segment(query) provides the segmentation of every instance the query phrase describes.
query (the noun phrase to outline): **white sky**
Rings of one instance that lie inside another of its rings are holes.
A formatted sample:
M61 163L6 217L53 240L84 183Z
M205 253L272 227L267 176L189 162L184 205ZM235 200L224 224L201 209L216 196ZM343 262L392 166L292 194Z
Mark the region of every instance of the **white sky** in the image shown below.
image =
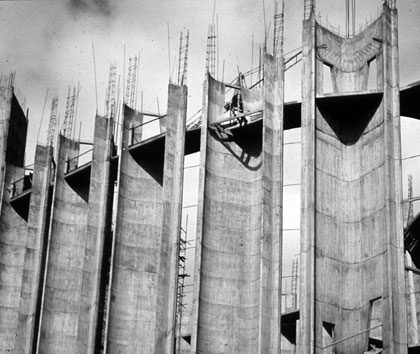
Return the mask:
M92 42L95 47L99 114L103 113L109 65L115 59L118 63L118 72L122 80L124 44L126 49L126 60L141 51L140 65L138 107L140 107L140 91L144 92L144 110L157 111L157 96L161 112L166 111L167 89L169 75L167 22L169 22L171 41L171 62L178 55L179 33L184 27L190 30L188 78L189 94L189 115L195 113L201 107L202 91L201 86L204 76L206 44L208 24L212 22L214 2L209 0L51 0L47 1L0 1L1 34L0 53L1 73L6 74L11 70L17 71L16 85L26 96L30 114L28 150L33 149L36 142L46 91L50 90L39 139L41 143L45 143L47 126L52 95L59 94L59 111L63 120L68 85L75 86L80 82L81 88L78 110L78 121L83 121L82 138L86 140L91 139L96 106L92 49ZM257 62L259 44L264 41L264 25L263 2L265 9L267 27L271 21L268 49L272 47L273 18L274 0L216 0L215 22L219 24L219 79L222 75L222 67L225 60L225 81L229 81L237 74L237 70L246 71L251 67L252 55L252 37L254 34L254 67ZM418 24L420 16L420 0L400 0L398 4L400 23L401 85L420 79L420 28ZM301 46L301 24L303 13L303 0L285 0L285 52ZM317 0L317 12L334 25L343 28L344 0ZM357 1L357 24L362 24L371 17L375 17L381 5L381 0ZM286 76L286 100L298 99L300 95L300 66L296 65ZM28 155L28 162L34 158Z

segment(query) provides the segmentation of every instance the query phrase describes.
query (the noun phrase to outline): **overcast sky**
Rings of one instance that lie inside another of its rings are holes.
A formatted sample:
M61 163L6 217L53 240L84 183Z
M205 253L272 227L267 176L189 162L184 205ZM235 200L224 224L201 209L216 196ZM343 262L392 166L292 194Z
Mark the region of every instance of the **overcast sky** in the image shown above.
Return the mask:
M0 1L1 34L0 49L1 74L6 74L11 70L16 71L16 85L26 96L30 114L28 148L32 149L36 142L46 90L50 90L39 139L44 144L52 95L59 94L59 111L63 120L68 85L81 84L80 98L78 108L78 121L83 121L82 139L91 139L96 106L92 48L92 42L95 46L99 113L103 114L109 65L113 61L117 60L119 73L122 82L124 44L127 58L140 52L140 65L138 107L140 106L140 91L144 92L144 110L157 111L157 96L161 112L166 111L167 87L169 76L167 23L170 29L170 51L172 63L178 53L179 32L185 28L190 30L188 78L189 94L189 116L197 111L201 105L208 23L214 20L219 25L219 79L222 75L223 60L225 62L224 79L229 82L239 71L248 71L252 61L252 36L254 36L254 67L257 62L259 46L264 40L264 3L266 24L271 29L267 47L272 48L273 14L274 0L216 0L215 12L213 0L55 0L51 1ZM420 0L400 0L398 4L400 21L401 85L420 79L420 31L419 26ZM301 46L301 24L303 12L303 0L285 0L285 52ZM344 29L344 0L317 0L317 10L325 20ZM376 16L381 6L381 0L357 1L357 26ZM298 65L286 74L286 100L298 99L300 95L300 66ZM28 156L29 162L34 157Z

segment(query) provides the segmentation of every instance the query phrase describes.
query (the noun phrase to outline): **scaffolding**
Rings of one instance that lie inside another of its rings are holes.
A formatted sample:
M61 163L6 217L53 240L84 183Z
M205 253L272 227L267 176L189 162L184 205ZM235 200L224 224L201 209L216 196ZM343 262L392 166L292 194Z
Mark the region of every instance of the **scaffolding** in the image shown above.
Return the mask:
M281 58L283 55L283 43L284 23L284 2L282 6L282 10L279 14L278 11L278 5L277 0L275 4L274 25L274 34L273 49L273 53L276 58Z
M181 227L180 231L179 244L178 265L177 288L176 311L175 349L175 353L177 354L181 353L182 327L182 323L183 313L186 308L184 301L185 293L185 279L190 276L186 271L187 249L188 243L188 213L186 219L186 224L185 229Z
M52 101L51 111L49 120L49 124L47 138L47 146L51 147L52 146L53 146L55 134L55 131L57 123L58 100L58 99L57 95L55 96Z
M216 60L216 38L215 25L213 24L214 25L209 25L208 30L207 44L206 59L206 74L207 76L207 72L214 77L215 76Z
M117 66L116 62L110 64L109 76L108 85L106 93L106 117L109 118L114 118L116 113L116 82L117 70Z
M134 109L135 107L136 96L137 86L137 74L139 57L137 55L133 57L130 57L129 59L128 74L127 79L125 97L125 103L129 106Z
M187 29L185 35L182 31L180 34L179 58L178 69L178 80L177 84L180 86L188 84L187 83L187 78L188 60L189 38L189 30Z
M76 89L77 88L73 87L73 94L71 94L71 89L69 85L68 90L68 91L66 107L63 131L62 135L66 137L67 138L71 138L75 113L76 90Z
M298 279L298 259L297 257L293 259L292 266L292 278L291 287L292 303L292 307L293 309L297 309L298 305L297 297Z
M408 205L407 222L407 226L414 220L413 201L412 203L413 195L413 178L411 174L409 175L408 176L408 199L409 201Z

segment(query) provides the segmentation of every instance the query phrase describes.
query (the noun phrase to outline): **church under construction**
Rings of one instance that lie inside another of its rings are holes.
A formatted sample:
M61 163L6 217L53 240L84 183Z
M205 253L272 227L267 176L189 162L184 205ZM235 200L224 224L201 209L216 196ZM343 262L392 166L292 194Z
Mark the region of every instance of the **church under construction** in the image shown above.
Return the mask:
M283 14L275 12L274 45L273 54L263 53L259 80L247 88L241 75L230 84L215 80L211 28L208 42L207 77L203 85L203 104L199 121L187 125L186 63L189 34L181 38L182 55L177 83L169 83L166 115L137 111L132 104L137 58L132 59L121 123L116 121L115 68L111 65L106 114L95 118L94 137L87 150L81 148L87 144L72 137L75 91L69 91L64 128L57 135L57 97L52 100L47 145L37 144L33 167L24 166L28 119L15 94L13 75L0 86L0 117L3 133L0 137L0 354L187 354L307 354L420 353L417 305L420 288L420 218L411 217L408 224L404 225L402 187L400 116L420 118L420 83L400 89L399 80L397 8L394 0L384 0L380 15L357 32L349 24L343 36L317 19L314 0L305 0L302 48L289 59L283 55ZM282 303L283 205L283 183L284 131L299 128L301 132L301 216L299 261L293 264L295 305L287 307ZM182 226L184 157L199 152L199 184L191 300L188 312L184 307L185 251L189 244ZM284 71L300 61L302 102L284 102ZM151 121L159 125L159 133L149 138L144 132ZM371 68L375 67L375 89L368 89ZM324 81L331 80L333 93L325 94Z

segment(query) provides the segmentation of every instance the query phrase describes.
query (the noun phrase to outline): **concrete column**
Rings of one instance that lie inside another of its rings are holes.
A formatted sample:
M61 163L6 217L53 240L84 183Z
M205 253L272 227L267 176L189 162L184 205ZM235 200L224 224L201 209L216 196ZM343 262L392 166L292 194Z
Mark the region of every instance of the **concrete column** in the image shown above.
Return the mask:
M81 298L81 304L78 322L78 354L91 354L100 352L101 339L105 309L105 292L109 275L109 264L111 253L112 241L111 228L114 185L111 174L111 160L114 146L112 138L113 130L113 120L96 115L95 124L92 165L90 178L88 216L87 221L87 230L83 268L83 284Z
M402 178L399 97L398 25L397 10L384 5L383 21L384 31L383 51L384 85L384 94L383 111L384 119L385 159L387 188L386 193L387 204L384 242L386 247L386 255L384 259L383 286L383 310L382 308L384 353L391 354L407 353L407 325L405 291L404 247L402 205Z
M168 116L165 150L163 154L158 150L151 154L142 153L142 144L129 151L128 133L127 127L138 124L134 115L125 115L124 120L123 142L119 180L119 195L113 266L107 347L107 353L124 353L139 352L160 354L172 352L173 319L175 309L176 273L177 249L181 211L184 138L187 91L185 87L181 88L169 85Z
M193 294L192 313L190 321L191 325L191 354L197 354L197 336L198 328L199 308L200 288L201 272L202 250L202 245L204 206L205 175L206 175L207 142L208 128L208 91L209 87L208 83L210 74L207 74L207 78L203 83L202 112L201 125L200 148L199 177L199 186L198 197L196 239L195 257Z
M282 243L282 215L283 211L282 204L283 174L283 103L284 99L283 74L283 58L276 59L266 54L264 66L264 95L263 118L263 138L262 145L263 149L262 164L262 185L263 195L262 236L260 288L259 353L280 353L281 341L281 285Z
M315 50L314 46L315 40L315 19L313 13L312 16L303 22L302 60L302 101L301 126L302 142L301 146L302 150L302 159L301 163L302 167L301 204L301 220L300 271L301 275L300 288L300 319L299 324L300 352L303 354L315 354L315 348L315 230L315 152L315 107L316 79Z
M164 353L169 354L173 353L175 333L175 317L178 274L179 240L181 227L184 163L185 135L188 91L186 86L177 86L169 83L168 94L168 108L166 120L165 159L162 197L163 205L161 243L159 271L159 288L160 292L157 305L157 321L158 325L155 337L156 354Z
M43 299L40 335L39 342L39 353L46 354L73 354L78 352L77 341L79 313L82 296L83 266L85 251L88 205L83 196L79 195L65 180L66 159L71 159L79 154L79 143L59 135L57 171L52 216L52 222L49 243L45 285ZM83 184L87 181L79 181Z
M52 189L51 185L54 176L53 155L53 148L40 145L36 145L35 158L29 209L28 224L24 261L22 287L19 308L19 320L15 343L15 347L16 353L23 354L32 354L37 346L37 336L39 325L40 308L44 277L47 244L50 221Z

